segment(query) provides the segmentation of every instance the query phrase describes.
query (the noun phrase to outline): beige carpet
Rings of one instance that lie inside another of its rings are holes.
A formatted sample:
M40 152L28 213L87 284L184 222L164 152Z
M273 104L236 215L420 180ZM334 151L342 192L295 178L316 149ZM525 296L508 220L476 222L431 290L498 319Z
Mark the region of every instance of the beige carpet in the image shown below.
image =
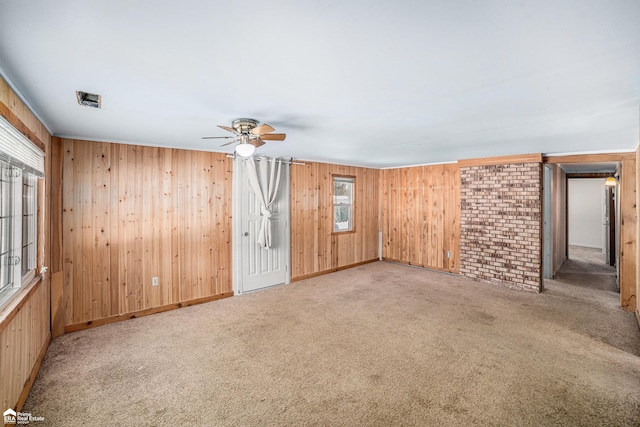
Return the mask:
M548 280L544 294L531 294L405 266L379 262L285 286L66 335L53 340L23 411L47 418L41 425L70 426L157 426L168 425L225 426L302 425L343 426L376 425L581 426L637 426L640 421L640 334L634 316L618 309L617 293Z
M619 287L617 283L616 268L606 264L602 250L598 249L584 247L571 245L569 248L569 256L556 276L556 280L564 282L579 284L580 286L603 290L618 293ZM619 293L617 297L619 300Z

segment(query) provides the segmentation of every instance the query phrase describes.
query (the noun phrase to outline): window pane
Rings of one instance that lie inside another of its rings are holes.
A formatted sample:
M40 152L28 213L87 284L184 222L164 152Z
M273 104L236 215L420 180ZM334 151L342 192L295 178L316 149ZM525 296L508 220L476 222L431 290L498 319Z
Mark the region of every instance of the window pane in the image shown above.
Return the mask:
M352 193L353 181L352 179L348 180L344 179L334 178L334 204L352 204Z
M345 206L334 206L334 231L348 231L352 229L351 212L351 205Z
M37 185L37 180L36 176L28 172L24 172L22 182L23 209L22 224L22 249L21 270L23 278L28 273L36 267L36 227L37 223L36 219Z
M14 194L12 185L14 181L11 177L10 167L8 163L0 161L0 303L2 303L5 295L13 286L13 269L10 265L12 252L13 236L12 232L14 219L13 216L13 202Z

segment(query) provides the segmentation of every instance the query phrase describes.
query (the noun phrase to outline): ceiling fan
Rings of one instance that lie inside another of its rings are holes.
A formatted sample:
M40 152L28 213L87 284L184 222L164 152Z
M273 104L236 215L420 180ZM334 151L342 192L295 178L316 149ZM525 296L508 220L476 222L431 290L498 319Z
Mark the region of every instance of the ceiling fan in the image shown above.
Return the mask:
M248 157L252 155L256 148L262 146L268 141L284 141L287 135L283 133L271 133L276 130L271 126L264 123L259 125L257 120L249 118L241 118L233 121L231 127L220 125L218 127L234 134L233 136L209 137L204 137L201 139L233 139L221 145L221 147L237 143L236 153L244 157Z

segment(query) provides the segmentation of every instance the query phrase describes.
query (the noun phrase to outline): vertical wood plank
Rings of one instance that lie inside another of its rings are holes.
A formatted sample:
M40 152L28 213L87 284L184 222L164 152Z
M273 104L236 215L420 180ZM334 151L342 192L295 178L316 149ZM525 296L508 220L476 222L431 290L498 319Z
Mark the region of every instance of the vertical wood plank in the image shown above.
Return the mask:
M81 212L81 219L80 228L82 229L78 248L78 256L76 259L80 260L81 271L79 273L79 281L82 285L82 289L78 296L78 317L79 321L86 321L92 318L93 300L92 302L93 284L92 270L93 260L93 254L90 249L93 245L92 218L92 173L93 161L91 151L82 145L76 152L76 157L80 162L76 164L78 167L78 181Z
M119 146L110 144L109 147L110 152L109 171L109 212L110 216L108 225L109 231L107 242L109 250L109 285L110 309L109 316L118 315L121 311L120 293L121 269L121 243L118 238L119 231L121 224L121 203L120 176L119 172L120 156Z
M93 247L91 251L94 255L92 278L92 311L96 313L91 316L108 317L111 311L110 307L111 303L109 281L109 267L108 262L109 258L108 237L110 216L109 177L109 145L104 143L96 143L93 151L92 192L93 197L91 210L92 222Z
M636 160L622 160L620 187L621 220L620 241L621 245L620 252L620 289L621 309L633 312L636 306L636 277L637 223L636 200Z
M128 274L132 264L129 253L133 245L128 236L131 228L129 221L130 212L133 208L133 198L131 188L132 183L129 180L129 151L127 145L117 145L118 153L118 168L117 172L119 184L119 191L121 194L119 198L118 209L117 241L118 253L118 257L120 268L118 272L118 293L119 297L118 308L118 313L128 313L128 308L129 289L128 282Z
M159 221L157 233L158 233L158 255L160 288L158 305L166 305L172 303L171 292L173 285L171 271L172 262L171 251L171 238L172 234L171 225L171 217L173 211L171 205L171 156L172 150L159 150L158 157L159 200L158 211Z

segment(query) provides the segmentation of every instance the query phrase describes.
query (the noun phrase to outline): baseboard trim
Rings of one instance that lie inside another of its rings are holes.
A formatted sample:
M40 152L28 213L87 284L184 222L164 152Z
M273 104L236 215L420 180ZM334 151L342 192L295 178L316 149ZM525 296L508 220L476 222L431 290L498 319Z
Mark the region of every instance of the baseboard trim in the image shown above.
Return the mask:
M51 333L49 333L34 365L24 385L15 408L17 412L21 411L36 378L37 374L39 371L49 345L51 341Z
M64 331L66 333L74 332L87 329L136 318L190 306L209 302L230 297L233 296L233 292L227 292L217 295L195 299L177 303L147 309L119 315L111 316L104 318L65 326Z
M375 262L380 260L377 258L359 262L335 268L325 270L318 272L312 273L291 278L290 281L291 283L320 276L331 273L344 270L355 267Z
M408 262L396 259L383 257L382 261L393 263L400 264L432 271L454 274L458 275L459 273L458 271L454 271L449 269L439 268L435 267L412 264Z

